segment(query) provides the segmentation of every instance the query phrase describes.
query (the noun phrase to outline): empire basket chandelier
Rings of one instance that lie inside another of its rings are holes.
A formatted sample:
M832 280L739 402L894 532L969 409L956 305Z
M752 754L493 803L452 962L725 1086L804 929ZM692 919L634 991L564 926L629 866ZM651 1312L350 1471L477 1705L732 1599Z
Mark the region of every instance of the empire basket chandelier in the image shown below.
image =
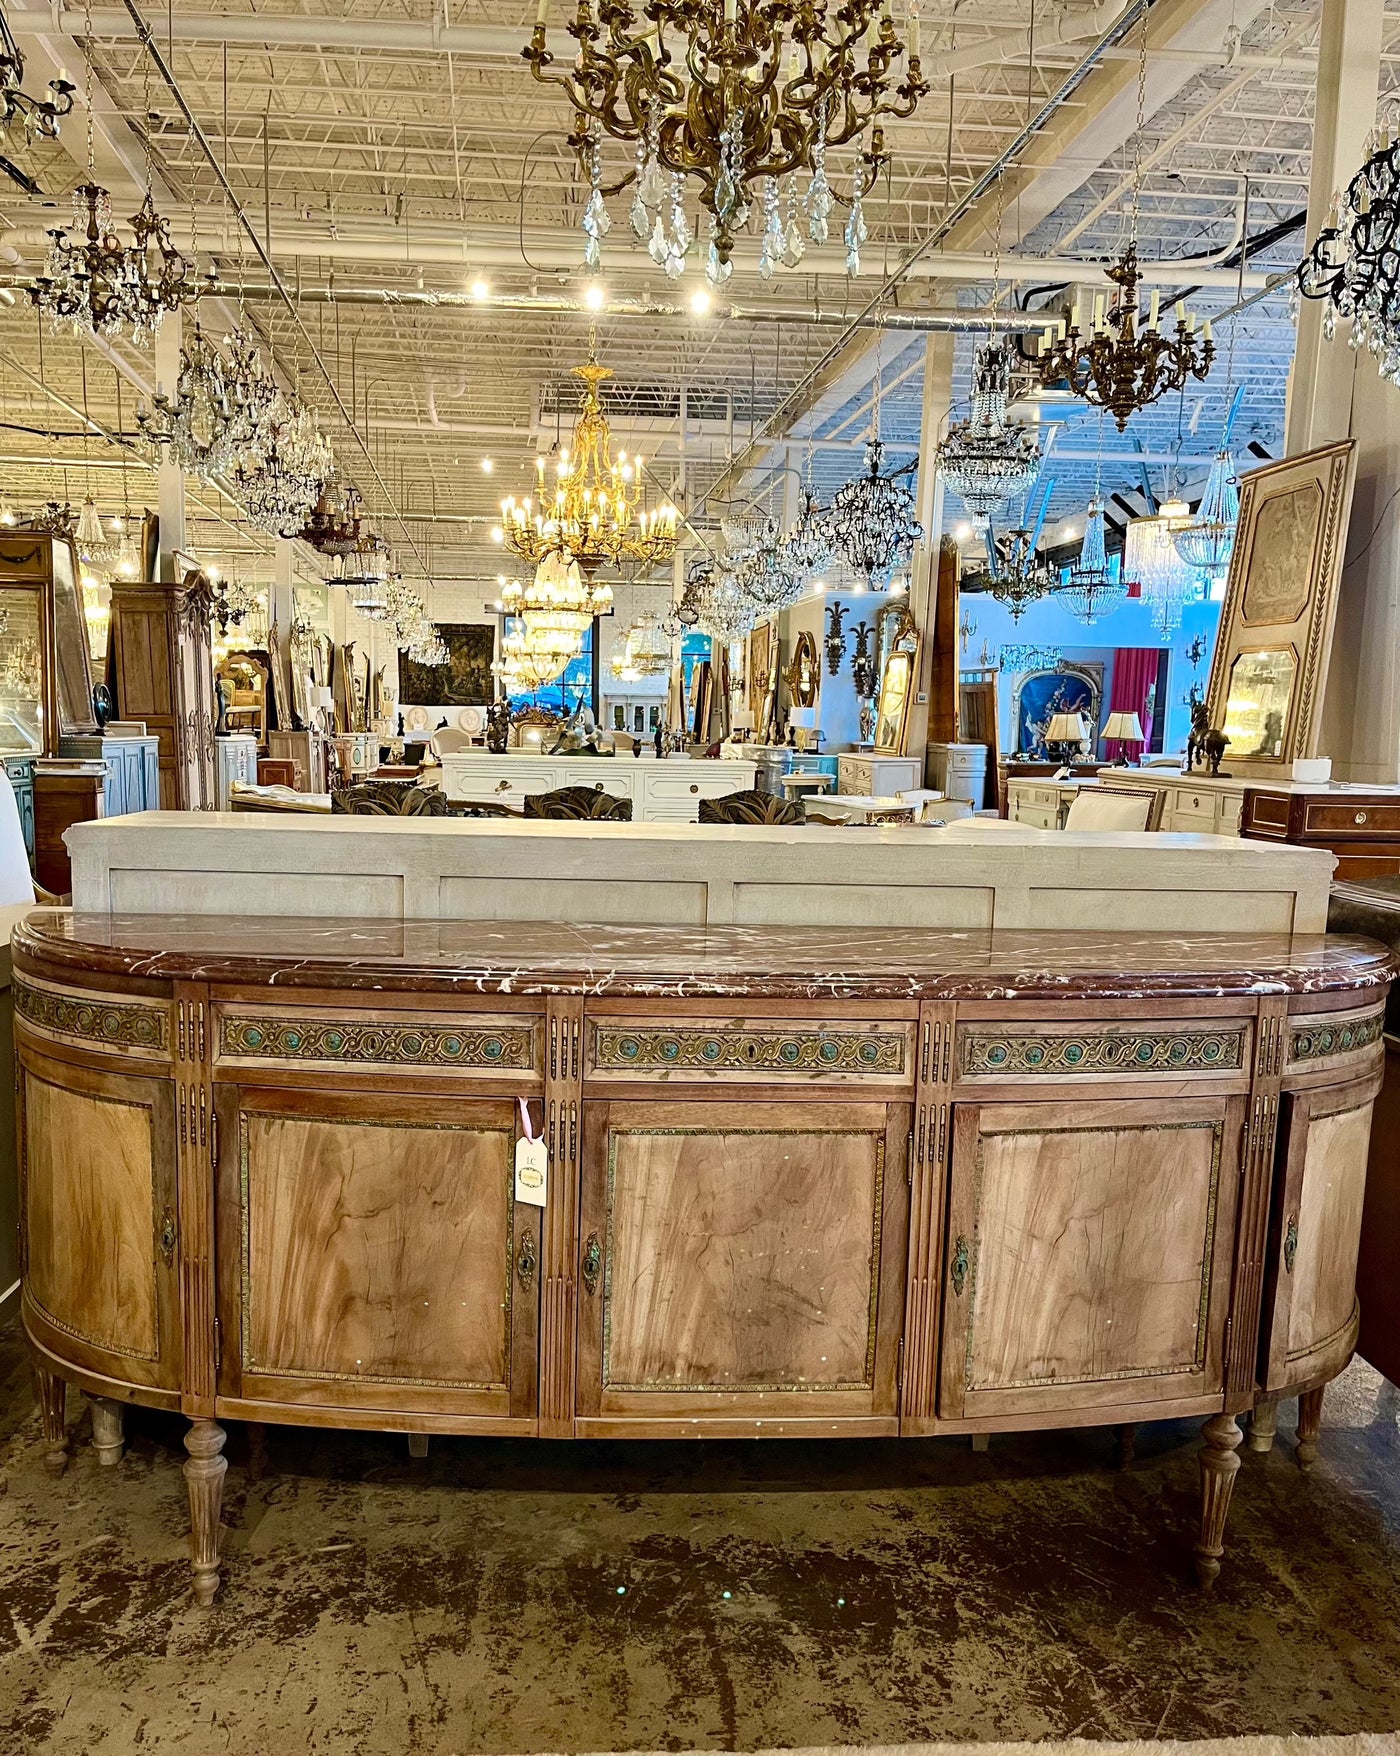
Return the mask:
M1010 348L995 338L977 346L974 358L971 418L954 424L936 451L936 463L946 485L959 495L974 520L985 521L1005 503L1030 488L1040 468L1041 451L1030 431L1007 420L1012 365Z
M1181 625L1186 604L1199 600L1203 591L1198 573L1179 556L1175 539L1190 523L1190 508L1185 501L1175 498L1163 502L1155 516L1130 520L1127 527L1122 564L1125 579L1140 584L1142 600L1150 611L1153 627L1164 641Z
M1089 504L1080 558L1070 570L1068 582L1056 590L1056 597L1073 616L1088 628L1117 609L1126 600L1127 588L1121 577L1113 578L1108 566L1105 545L1105 502L1097 489Z
M907 46L878 0L651 0L641 21L624 0L578 0L567 30L579 47L570 67L557 72L546 42L546 0L542 0L531 40L522 52L537 79L562 87L578 116L570 137L592 189L583 220L589 266L598 267L602 236L610 228L603 197L600 146L604 135L635 146L637 163L622 185L637 183L633 228L653 235L653 255L669 274L677 274L690 239L684 216L683 179L696 178L709 227L711 279L728 278L735 235L747 222L756 198L763 216L767 273L781 260L794 267L803 250L801 219L812 242L825 242L833 200L826 169L826 151L872 134L857 168L846 236L849 272L857 272L865 231L861 200L884 156L878 118L910 116L929 88L920 71L917 18L910 19ZM811 176L803 197L789 184L784 221L778 180L803 170Z
M502 605L507 616L519 620L515 634L517 656L526 659L539 684L554 680L582 651L585 636L596 616L610 612L614 600L610 585L585 576L576 560L567 559L557 551L544 556L531 581L511 581L502 590Z
M572 370L584 387L571 448L561 449L556 464L556 482L551 496L546 487L546 457L537 456L538 502L507 497L502 503L501 539L511 552L536 567L555 554L590 574L605 563L615 566L624 561L650 568L670 561L676 549L678 513L668 500L649 510L644 505L644 458L610 453L611 434L599 397L599 386L613 376L610 369L599 364L591 346L589 362Z
M1228 446L1223 446L1213 460L1201 501L1191 519L1175 531L1173 538L1178 556L1199 574L1212 598L1227 578L1234 547L1240 507L1238 479L1232 454Z

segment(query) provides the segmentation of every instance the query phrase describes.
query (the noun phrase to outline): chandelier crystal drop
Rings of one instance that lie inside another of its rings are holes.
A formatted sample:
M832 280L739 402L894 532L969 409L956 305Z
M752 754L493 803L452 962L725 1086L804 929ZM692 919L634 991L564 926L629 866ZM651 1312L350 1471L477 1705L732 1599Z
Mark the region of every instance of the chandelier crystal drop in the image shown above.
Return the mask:
M1051 645L1028 643L1004 643L998 649L997 657L998 669L1018 675L1057 668L1062 661L1063 655L1059 648Z
M591 350L588 363L573 370L584 386L570 448L561 450L555 466L556 481L552 493L546 488L546 457L537 456L538 499L506 497L501 506L503 542L510 551L536 568L552 554L590 574L603 564L632 563L647 569L669 562L676 548L678 513L666 499L650 510L644 503L644 458L621 451L612 456L610 430L599 396L599 386L614 375L598 363Z
M1213 460L1203 495L1194 515L1174 532L1173 538L1177 553L1186 565L1194 569L1206 585L1209 595L1214 596L1228 575L1234 546L1239 513L1238 478L1229 448L1222 448Z
M641 612L629 626L615 647L611 663L613 675L620 681L630 681L666 675L671 668L673 659L672 638L654 612Z
M688 227L678 230L679 190L665 178L694 178L708 223L711 279L727 279L735 236L755 208L763 216L762 257L767 275L802 258L798 191L778 181L805 172L810 179L800 204L810 241L826 241L832 202L827 170L827 150L871 138L858 164L846 241L856 265L865 230L860 198L885 158L879 117L909 117L929 88L920 71L917 16L910 17L906 44L879 0L677 0L650 0L642 21L625 2L578 0L567 28L578 49L564 66L555 64L542 12L522 53L537 80L562 87L576 115L570 136L592 193L583 213L587 260L596 268L608 223L602 190L601 145L604 134L637 149L624 185L634 185L630 227L669 275L689 244Z
M1163 502L1156 516L1131 520L1127 527L1122 563L1124 579L1139 582L1143 603L1148 607L1155 630L1164 641L1180 626L1186 604L1200 599L1202 589L1199 575L1178 553L1175 539L1191 519L1188 504L1178 498Z
M866 447L866 473L843 486L833 498L826 521L832 549L873 591L887 588L894 574L910 564L915 544L924 536L913 494L895 478L913 466L885 475L881 474L884 445L878 438L869 440Z
M252 523L269 534L289 538L299 535L312 513L334 466L333 453L313 414L295 398L279 398L279 406L272 409L259 424L259 429L229 476L235 493L243 500Z
M1079 559L1070 570L1068 583L1057 588L1054 595L1085 627L1091 626L1116 610L1126 599L1126 586L1121 577L1115 579L1109 572L1105 547L1105 504L1101 494L1096 492L1089 504L1084 536Z
M1355 348L1365 347L1376 357L1382 378L1400 384L1400 146L1391 127L1373 134L1367 146L1368 157L1343 191L1334 197L1328 220L1297 269L1297 286L1303 297L1327 303L1322 326L1326 337L1333 339L1338 318L1351 322L1350 344Z
M1108 310L1103 295L1096 296L1092 316L1086 319L1081 302L1076 301L1068 327L1062 323L1048 327L1039 339L1036 365L1041 384L1048 387L1063 381L1077 395L1112 414L1121 433L1132 414L1172 391L1183 389L1189 377L1204 381L1216 356L1210 321L1205 322L1200 339L1195 336L1195 316L1176 305L1174 333L1166 335L1160 327L1159 296L1154 292L1148 317L1140 329L1138 289L1142 281L1135 242L1130 241L1106 275L1118 290Z
M610 585L586 578L578 563L555 552L544 557L531 581L512 581L502 589L502 602L506 615L518 624L510 633L511 651L526 666L536 688L553 681L582 652L585 637L595 617L610 610L614 599Z
M790 571L798 580L798 592L804 589L809 578L829 565L834 557L828 517L811 491L803 490L802 509L796 521L782 540L784 559Z
M694 627L727 645L746 636L758 623L760 616L755 602L742 588L734 570L725 564L722 558L709 557L692 563L688 571L677 615L685 626Z
M1032 432L1006 419L1011 386L1012 360L1008 344L994 340L977 346L974 362L971 418L954 424L937 449L934 459L946 485L959 495L974 520L984 522L1011 499L1029 490L1040 470L1041 454Z
M131 222L133 241L125 245L115 230L110 193L91 179L74 189L72 226L51 228L52 242L43 273L27 288L30 298L57 330L110 339L126 336L139 345L147 345L159 329L166 315L198 297L201 287L192 266L171 240L168 223L157 211L150 191Z

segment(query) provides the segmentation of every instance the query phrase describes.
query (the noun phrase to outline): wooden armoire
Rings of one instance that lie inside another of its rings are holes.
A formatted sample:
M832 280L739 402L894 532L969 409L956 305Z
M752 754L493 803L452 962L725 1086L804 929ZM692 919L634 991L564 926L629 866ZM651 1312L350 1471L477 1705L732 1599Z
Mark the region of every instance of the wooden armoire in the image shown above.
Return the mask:
M121 718L145 721L149 732L159 739L160 801L162 809L215 809L213 685L210 622L214 594L207 575L193 568L178 582L114 580L112 585L109 672Z

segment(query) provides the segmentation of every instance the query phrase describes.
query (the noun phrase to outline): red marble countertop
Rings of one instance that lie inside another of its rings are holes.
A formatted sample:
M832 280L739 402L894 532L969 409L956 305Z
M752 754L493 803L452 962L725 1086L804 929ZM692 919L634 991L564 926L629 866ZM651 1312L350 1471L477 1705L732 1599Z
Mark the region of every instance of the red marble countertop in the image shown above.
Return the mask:
M37 909L15 930L11 948L21 971L30 958L56 979L93 972L162 982L184 980L275 987L478 994L918 1000L935 999L1205 997L1385 990L1398 962L1382 943L1356 936L933 930L878 928L850 929L716 925L703 928L495 921L416 921L168 915L82 915L59 909Z

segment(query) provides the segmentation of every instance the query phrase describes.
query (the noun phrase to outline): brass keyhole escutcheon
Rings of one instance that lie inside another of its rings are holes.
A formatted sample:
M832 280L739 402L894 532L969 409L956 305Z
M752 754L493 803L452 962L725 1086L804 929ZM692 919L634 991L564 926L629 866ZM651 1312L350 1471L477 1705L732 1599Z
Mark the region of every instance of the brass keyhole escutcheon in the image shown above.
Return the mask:
M1359 826L1365 824L1368 820L1368 814L1365 812L1357 812L1354 816L1354 823Z
M601 1245L597 1233L592 1233L586 1241L583 1259L582 1276L585 1288L590 1297L596 1294L602 1259Z
M965 1237L959 1236L956 1241L952 1270L952 1277L955 1294L960 1297L964 1293L969 1266L970 1256L968 1241Z
M533 1233L527 1231L523 1237L516 1261L516 1269L521 1286L528 1289L533 1279L536 1265L536 1247Z
M173 1263L177 1235L174 1214L167 1206L162 1212L159 1236L159 1246L162 1258L168 1267Z
M1294 1269L1298 1242L1298 1231L1297 1218L1294 1216L1289 1219L1286 1231L1283 1249L1283 1255L1286 1272L1291 1275Z

